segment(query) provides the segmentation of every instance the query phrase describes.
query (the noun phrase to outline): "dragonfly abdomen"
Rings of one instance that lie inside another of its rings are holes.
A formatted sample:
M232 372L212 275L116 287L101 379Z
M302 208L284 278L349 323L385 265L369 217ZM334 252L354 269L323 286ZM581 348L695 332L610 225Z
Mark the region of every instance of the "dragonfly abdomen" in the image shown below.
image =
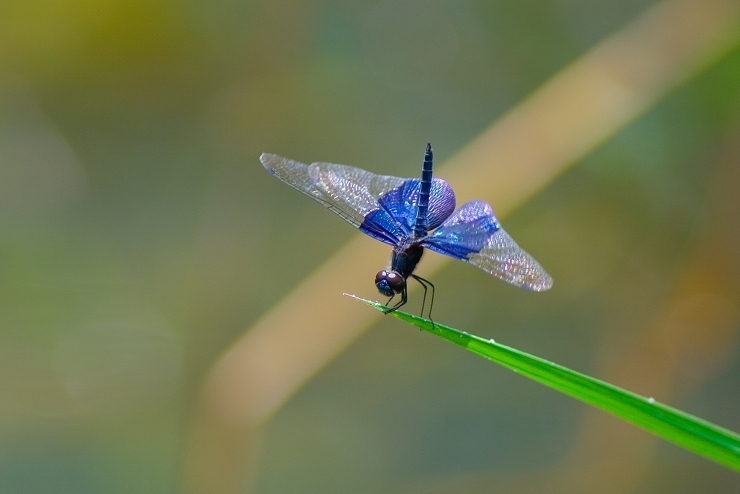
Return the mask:
M423 165L417 206L416 219L413 234L416 239L424 237L428 232L428 212L431 189L432 185L433 167L433 155L431 143L427 143Z

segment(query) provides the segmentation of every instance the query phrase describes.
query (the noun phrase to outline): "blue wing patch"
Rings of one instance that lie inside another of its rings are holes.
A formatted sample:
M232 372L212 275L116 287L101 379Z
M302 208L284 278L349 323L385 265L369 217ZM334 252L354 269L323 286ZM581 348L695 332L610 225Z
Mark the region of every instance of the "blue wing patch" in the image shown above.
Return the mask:
M421 181L417 179L408 179L399 186L382 194L378 200L379 208L368 213L360 226L360 230L372 237L391 245L397 245L402 238L411 236L416 220L420 186ZM433 179L429 202L427 223L430 230L438 227L455 209L455 195L448 183L441 179Z
M466 203L431 234L424 238L421 243L425 247L442 254L462 260L466 260L470 254L478 253L482 250L490 236L501 228L488 204L482 201L471 201Z

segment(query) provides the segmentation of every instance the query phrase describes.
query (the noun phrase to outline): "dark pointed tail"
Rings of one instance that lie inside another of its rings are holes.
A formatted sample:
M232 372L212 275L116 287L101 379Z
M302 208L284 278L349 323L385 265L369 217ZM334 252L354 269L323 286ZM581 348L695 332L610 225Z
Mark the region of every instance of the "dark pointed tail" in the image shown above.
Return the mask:
M427 220L429 203L432 181L433 159L433 153L431 143L427 143L423 165L421 181L417 209L416 220L414 230L414 238L420 238L426 236L428 229L428 224Z

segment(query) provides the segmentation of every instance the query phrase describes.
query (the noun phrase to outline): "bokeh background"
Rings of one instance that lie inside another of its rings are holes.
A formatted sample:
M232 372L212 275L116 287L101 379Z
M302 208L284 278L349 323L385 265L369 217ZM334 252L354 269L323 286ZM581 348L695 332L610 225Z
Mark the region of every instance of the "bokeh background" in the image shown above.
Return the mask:
M333 161L399 176L418 176L425 142L432 141L440 165L555 75L658 4L644 0L593 2L583 0L314 2L277 1L3 0L0 9L0 493L156 493L197 492L404 493L503 492L727 493L740 491L740 476L432 337L385 318L325 361L260 420L217 425L201 418L210 398L204 384L224 354L267 312L357 233L337 217L265 173L257 158L265 150L304 161ZM555 289L543 295L523 292L459 262L432 275L437 288L435 319L619 384L737 431L740 427L740 47L729 41L722 50L698 56L700 69L677 81L635 118L618 125L583 158L570 163L549 184L501 220L508 232L554 275ZM342 297L344 276L366 277L370 296L377 265L358 257L355 273L338 273L320 298L362 314L369 309ZM736 39L738 23L716 29L718 38ZM501 180L505 170L479 176L481 182ZM731 1L708 1L706 7L736 5Z

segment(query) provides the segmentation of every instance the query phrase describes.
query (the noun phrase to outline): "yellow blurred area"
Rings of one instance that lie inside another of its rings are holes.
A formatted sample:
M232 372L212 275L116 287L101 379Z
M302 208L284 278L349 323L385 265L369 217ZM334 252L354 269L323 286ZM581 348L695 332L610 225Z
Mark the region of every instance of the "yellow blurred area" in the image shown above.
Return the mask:
M80 81L102 71L121 71L122 65L151 63L173 55L188 42L187 21L176 5L167 2L109 1L21 1L9 0L0 5L0 63L4 72L14 70L41 78L67 82L71 80Z

